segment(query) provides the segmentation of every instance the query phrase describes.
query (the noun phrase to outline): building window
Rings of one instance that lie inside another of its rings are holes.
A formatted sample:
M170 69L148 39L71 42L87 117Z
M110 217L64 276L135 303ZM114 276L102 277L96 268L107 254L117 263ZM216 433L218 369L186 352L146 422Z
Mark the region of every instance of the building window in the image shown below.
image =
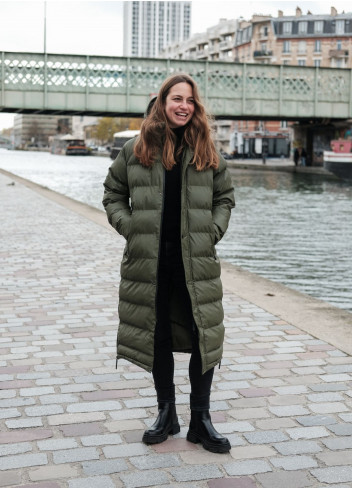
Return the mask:
M306 66L306 60L302 59L300 60L298 60L298 65L301 66Z
M314 33L323 33L324 22L322 21L315 21L314 24Z
M281 129L287 129L288 127L288 121L283 121L285 120L281 121L280 126Z
M321 65L321 60L319 59L315 59L314 62L314 66L316 67L320 67Z
M336 26L335 30L336 34L342 34L344 33L344 29L345 21L343 20L337 20L336 22Z
M283 63L283 65L289 65L289 60L284 60Z
M298 53L306 53L306 41L299 41L298 46Z
M302 21L298 23L298 33L301 34L307 33L308 22L306 21Z
M291 49L291 45L290 41L284 41L283 46L283 53L290 53Z
M315 40L315 44L314 51L317 52L321 52L321 40Z
M337 50L341 50L342 48L342 40L337 40Z
M292 22L283 22L283 33L286 34L291 34L292 32Z

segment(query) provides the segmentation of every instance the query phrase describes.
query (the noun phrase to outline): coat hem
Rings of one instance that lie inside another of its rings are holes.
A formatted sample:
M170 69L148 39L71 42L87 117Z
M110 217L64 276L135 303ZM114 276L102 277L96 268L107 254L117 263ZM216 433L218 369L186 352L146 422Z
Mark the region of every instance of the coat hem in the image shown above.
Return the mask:
M117 369L117 364L119 359L123 359L129 361L129 362L138 366L150 373L152 372L152 367L147 366L144 364L136 360L132 359L129 357L119 354L116 357L116 367Z

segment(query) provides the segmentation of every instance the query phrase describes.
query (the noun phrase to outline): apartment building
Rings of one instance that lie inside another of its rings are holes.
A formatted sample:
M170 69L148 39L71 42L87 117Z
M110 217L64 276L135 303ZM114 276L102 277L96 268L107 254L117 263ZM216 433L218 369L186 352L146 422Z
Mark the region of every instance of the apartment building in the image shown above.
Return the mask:
M161 53L162 57L185 59L214 60L243 63L270 64L343 68L352 68L352 13L340 13L332 6L329 14L315 15L309 11L305 15L298 6L294 16L285 16L283 11L279 9L277 17L266 15L253 15L252 20L238 19L229 20L223 19L215 26L208 28L205 33L195 35L185 43L177 43L168 47ZM322 150L326 148L333 129L317 128L315 142L314 135L307 136L307 132L297 127L296 134L296 141L293 140L292 122L280 121L222 121L216 121L216 142L219 149L229 153L234 152L242 156L260 157L264 145L270 156L289 156L292 145L298 144L308 146L314 162L321 163Z
M344 13L338 14L335 8L331 7L330 15L313 15L310 11L304 16L301 9L297 7L295 16L284 16L283 11L279 11L277 18L254 16L249 25L241 25L236 35L234 50L234 60L238 62L244 62L306 66L316 66L338 68L352 68L352 13Z
M239 21L235 19L228 20L221 18L218 24L207 29L205 33L196 34L186 41L182 41L166 46L160 53L160 57L177 59L196 60L227 61L233 62L233 52L235 37L238 27Z
M38 147L47 147L49 144L49 137L59 134L63 135L72 131L72 116L65 116L45 115L37 114L16 114L14 118L14 141L15 147L24 147L30 145Z
M190 37L191 29L191 1L124 1L124 33L123 52L124 56L149 57L157 57L159 54L167 45L186 40Z

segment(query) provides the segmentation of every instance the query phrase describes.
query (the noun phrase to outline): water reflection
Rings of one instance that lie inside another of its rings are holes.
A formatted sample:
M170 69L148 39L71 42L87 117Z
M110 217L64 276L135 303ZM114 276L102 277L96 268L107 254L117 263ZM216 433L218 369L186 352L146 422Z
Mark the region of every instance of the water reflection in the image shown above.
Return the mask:
M316 175L265 171L261 172L239 171L234 170L232 174L236 192L236 208L232 215L228 233L218 246L220 256L234 264L241 266L253 272L329 302L335 305L352 311L352 255L350 251L352 240L352 229L349 218L352 214L352 189L348 184Z
M218 246L219 256L250 271L341 307L352 311L352 254L350 250L352 241L352 186L342 182L317 175L267 171L233 170L232 174L236 192L236 208L232 214L228 232ZM19 152L0 150L0 167L93 206L102 209L103 182L112 160L102 157L72 157L52 155L45 153Z

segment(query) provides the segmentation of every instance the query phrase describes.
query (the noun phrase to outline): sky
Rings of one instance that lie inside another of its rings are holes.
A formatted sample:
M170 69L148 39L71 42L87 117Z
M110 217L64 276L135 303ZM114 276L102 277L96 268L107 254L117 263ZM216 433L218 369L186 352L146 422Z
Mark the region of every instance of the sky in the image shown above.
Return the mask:
M123 2L115 0L45 0L0 0L0 51L43 52L44 48L44 37L46 41L46 51L49 53L123 56ZM192 0L192 34L205 32L207 28L217 24L220 18L234 19L240 17L249 20L253 14L268 14L276 17L278 10L283 10L284 15L294 15L296 7L300 6L305 15L309 9L313 14L330 13L331 4L340 12L348 12L352 11L350 0L310 1L289 0L271 1L262 0L241 2L234 0L209 1L205 0ZM0 130L13 125L13 115L0 113ZM46 36L44 36L44 26L45 10L46 12Z

